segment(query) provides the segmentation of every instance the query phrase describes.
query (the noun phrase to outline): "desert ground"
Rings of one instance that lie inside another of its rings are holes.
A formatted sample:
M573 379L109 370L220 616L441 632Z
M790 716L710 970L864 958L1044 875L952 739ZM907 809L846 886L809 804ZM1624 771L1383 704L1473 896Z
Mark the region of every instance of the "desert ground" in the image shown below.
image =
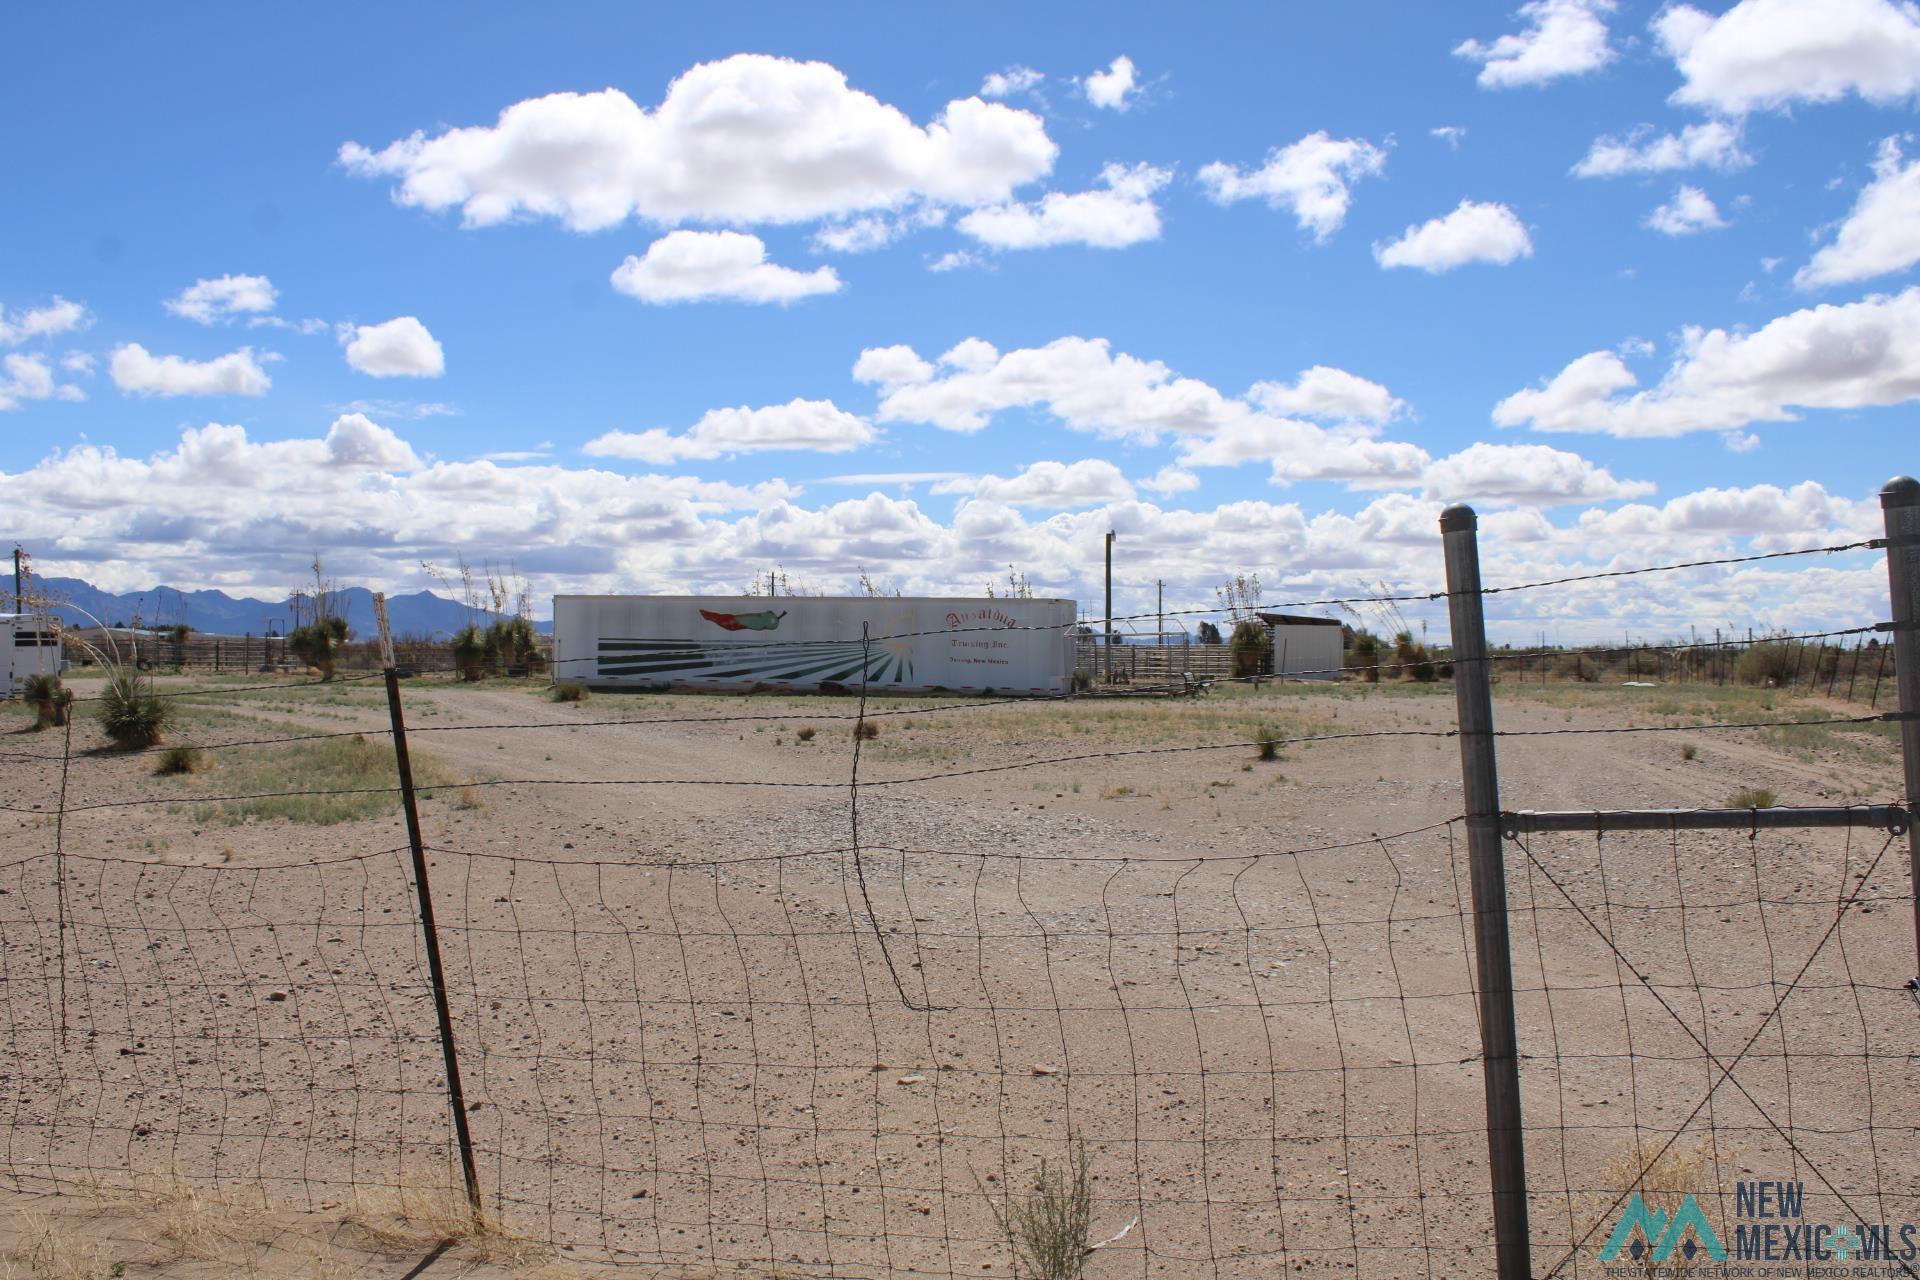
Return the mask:
M10 706L0 721L0 1182L10 1189L6 1265L22 1276L384 1275L1007 1276L1015 1270L999 1213L1085 1152L1094 1196L1087 1276L1470 1275L1491 1270L1491 1227L1458 752L1449 684L1223 687L1203 698L1020 703L874 697L860 740L853 697L612 693L556 704L541 681L406 680L404 694L454 1028L487 1223L462 1227L443 1067L378 681L302 686L193 673L159 678L180 712L166 745L204 748L160 775L167 753L108 750L82 675L71 737ZM1920 1220L1920 1027L1906 837L1856 830L1533 836L1506 844L1535 1270L1596 1276L1609 1216L1647 1158L1665 1149L1653 1182L1696 1191L1716 1224L1730 1224L1738 1179L1798 1179L1822 1222ZM1759 789L1786 805L1897 802L1903 793L1893 724L1827 725L1866 706L1754 688L1501 683L1497 697L1502 805L1529 809L1719 806Z

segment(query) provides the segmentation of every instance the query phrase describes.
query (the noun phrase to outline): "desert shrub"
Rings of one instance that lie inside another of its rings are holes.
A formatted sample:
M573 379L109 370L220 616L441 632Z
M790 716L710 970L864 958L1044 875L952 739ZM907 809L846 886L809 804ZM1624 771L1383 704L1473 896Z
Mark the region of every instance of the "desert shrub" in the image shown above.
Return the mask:
M1583 682L1594 682L1598 679L1599 671L1594 663L1580 654L1563 654L1554 661L1551 673L1554 678L1558 679Z
M1073 675L1072 682L1072 687L1075 692L1085 692L1091 689L1094 677L1090 671L1076 670Z
M1380 645L1378 638L1368 631L1357 631L1353 637L1351 665L1359 669L1360 677L1366 684L1379 682L1378 658Z
M1792 679L1796 663L1792 645L1780 642L1762 642L1747 647L1739 655L1734 664L1734 678L1741 684L1765 687L1785 686Z
M1401 673L1400 677L1403 681L1432 682L1436 677L1435 666L1425 645L1414 640L1411 632L1403 630L1396 635L1394 642L1394 660Z
M484 638L487 655L510 669L535 670L541 661L536 634L530 620L521 615L494 622L487 630Z
M880 728L877 722L863 719L856 723L853 733L856 738L866 740L876 739L880 734Z
M1272 650L1272 638L1270 630L1256 619L1244 619L1235 624L1229 643L1229 649L1233 658L1235 674L1239 676L1252 676L1261 674L1268 669Z
M579 703L586 700L590 694L586 684L575 681L560 681L552 685L548 692L549 699L555 702Z
M1196 629L1195 642L1201 644L1217 645L1222 643L1222 638L1218 626L1210 621L1203 620L1199 622Z
M74 699L72 691L64 687L58 674L37 673L28 677L24 683L22 692L23 700L34 708L36 713L35 729L64 726L67 722L68 709Z
M294 629L287 637L287 648L305 664L320 671L323 682L333 679L338 654L348 638L349 630L345 618L333 616Z
M158 776L190 775L207 771L211 766L211 761L206 752L197 747L182 745L169 748L161 754L154 771Z
M1776 795L1770 788L1741 788L1728 796L1724 807L1736 809L1770 808L1776 804Z
M814 727L810 726L803 726L795 732L796 741L805 742L809 742L813 740L816 735L816 731Z
M1683 743L1680 747L1680 754L1683 761L1693 761L1697 756L1697 745L1692 743Z
M1263 723L1259 727L1256 735L1258 759L1265 762L1271 762L1281 759L1280 740L1284 735L1281 729L1272 725Z
M124 749L141 749L158 744L172 718L172 706L154 692L150 680L143 681L137 673L122 666L113 670L108 679L101 700L100 718L102 729L114 744Z
M986 1197L995 1221L1021 1269L1040 1280L1077 1280L1084 1275L1092 1226L1093 1201L1090 1157L1083 1143L1071 1141L1063 1167L1055 1167L1042 1158L1031 1189L1020 1196L1009 1190L1003 1206Z
M482 678L490 652L487 635L477 625L469 624L453 636L450 648L456 669L465 681L473 682Z

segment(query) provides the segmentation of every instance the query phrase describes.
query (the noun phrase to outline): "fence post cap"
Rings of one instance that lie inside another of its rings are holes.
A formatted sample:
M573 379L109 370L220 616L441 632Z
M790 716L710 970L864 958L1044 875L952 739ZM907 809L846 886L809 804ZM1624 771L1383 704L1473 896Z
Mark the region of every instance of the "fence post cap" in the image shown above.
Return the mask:
M1889 480L1880 491L1882 507L1897 507L1913 505L1920 503L1920 482L1909 476L1901 475Z
M1440 514L1440 526L1443 533L1477 529L1477 517L1473 508L1465 504L1456 504L1448 507Z

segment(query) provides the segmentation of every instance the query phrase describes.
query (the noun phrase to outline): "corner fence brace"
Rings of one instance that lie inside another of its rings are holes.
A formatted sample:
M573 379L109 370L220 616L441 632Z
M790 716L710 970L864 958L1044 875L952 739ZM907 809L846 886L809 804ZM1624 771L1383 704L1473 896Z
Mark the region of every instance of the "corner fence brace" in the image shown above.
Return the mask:
M1892 836L1906 835L1913 825L1913 811L1905 805L1872 805L1868 806L1790 807L1735 809L1666 809L1587 811L1509 811L1501 814L1502 831L1509 840L1534 832L1608 832L1646 830L1748 830L1806 828L1861 827L1887 831Z

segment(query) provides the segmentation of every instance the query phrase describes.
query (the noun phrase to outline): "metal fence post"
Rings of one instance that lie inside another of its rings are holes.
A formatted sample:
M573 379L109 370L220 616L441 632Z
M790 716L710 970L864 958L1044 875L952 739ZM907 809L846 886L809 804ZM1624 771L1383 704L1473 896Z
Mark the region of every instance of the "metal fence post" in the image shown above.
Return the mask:
M1889 576L1895 675L1899 709L1908 718L1920 712L1920 631L1920 566L1915 565L1920 541L1920 482L1903 475L1888 482L1881 493L1887 547L1886 554ZM1920 797L1920 721L1903 717L1900 723L1905 785L1904 803L1911 808ZM1920 836L1909 823L1908 836L1914 907L1916 954L1920 958ZM1920 960L1910 988L1920 992Z
M456 1048L412 773L393 649L383 593L373 595L399 783L412 858L418 911L436 1012L451 1113L470 1209L477 1223L483 1211L476 1166Z
M1490 687L1477 544L1477 518L1471 506L1455 505L1441 515L1448 592L1474 922L1483 1066L1498 1275L1501 1280L1529 1280L1531 1265L1508 913Z

